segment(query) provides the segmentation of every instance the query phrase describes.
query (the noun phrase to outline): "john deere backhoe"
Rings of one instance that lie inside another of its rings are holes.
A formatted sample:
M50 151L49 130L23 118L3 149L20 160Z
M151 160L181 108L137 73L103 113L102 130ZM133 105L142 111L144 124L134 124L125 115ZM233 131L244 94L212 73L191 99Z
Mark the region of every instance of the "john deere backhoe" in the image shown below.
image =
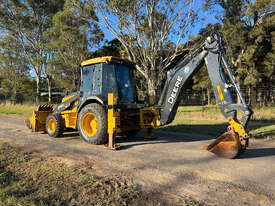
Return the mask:
M81 87L80 91L71 94L63 98L62 102L53 110L52 106L44 105L40 106L33 112L33 116L25 123L34 131L46 131L50 136L55 137L61 136L63 132L67 128L77 129L81 137L86 141L93 144L102 144L107 142L109 133L109 146L114 147L113 136L119 133L123 133L127 135L134 135L135 132L143 128L153 128L162 126L171 123L174 119L181 99L184 98L183 93L189 79L205 64L213 86L217 104L221 112L229 122L228 131L221 135L206 148L220 157L233 158L245 150L248 145L249 139L247 128L248 122L253 112L246 104L227 61L224 54L224 49L221 36L218 32L214 32L192 53L181 58L176 61L167 73L166 80L158 104L154 105L138 103L136 91L134 88L133 73L134 65L129 61L115 57L105 57L92 59L82 62L81 66ZM234 103L230 93L233 89L241 100L241 104Z

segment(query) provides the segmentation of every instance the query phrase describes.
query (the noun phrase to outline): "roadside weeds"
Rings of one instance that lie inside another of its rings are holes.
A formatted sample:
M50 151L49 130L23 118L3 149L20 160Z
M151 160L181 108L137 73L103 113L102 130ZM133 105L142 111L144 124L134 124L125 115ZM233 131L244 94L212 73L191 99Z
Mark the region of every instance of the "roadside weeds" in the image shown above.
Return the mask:
M69 166L54 160L34 155L30 152L25 152L6 143L0 141L0 206L19 205L23 206L42 205L108 205L148 205L157 206L176 205L165 198L162 194L143 191L139 185L134 184L126 177L111 176L103 177L99 177L89 173L76 166ZM191 206L202 206L203 204L187 198L181 201L178 205Z

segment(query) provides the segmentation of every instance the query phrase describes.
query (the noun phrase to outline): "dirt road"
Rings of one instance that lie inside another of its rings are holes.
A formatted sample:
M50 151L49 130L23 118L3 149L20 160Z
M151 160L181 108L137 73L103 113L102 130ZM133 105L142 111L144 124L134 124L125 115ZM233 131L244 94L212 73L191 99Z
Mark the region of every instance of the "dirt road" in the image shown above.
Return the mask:
M51 138L46 134L40 133L32 133L25 128L22 119L4 115L0 115L0 139L13 143L37 154L47 156L69 164L84 164L86 168L95 171L99 176L110 175L125 175L131 177L135 183L141 185L143 189L159 192L175 203L179 203L183 198L191 197L208 205L224 205L228 206L237 205L275 205L275 141L251 140L249 149L237 159L229 160L218 158L211 153L204 150L199 149L200 146L209 143L212 138L205 136L171 133L156 132L157 139L151 140L147 140L140 137L136 138L121 139L119 141L122 146L120 150L116 151L111 151L101 146L90 145L80 140L77 133L66 134L62 137L57 139Z

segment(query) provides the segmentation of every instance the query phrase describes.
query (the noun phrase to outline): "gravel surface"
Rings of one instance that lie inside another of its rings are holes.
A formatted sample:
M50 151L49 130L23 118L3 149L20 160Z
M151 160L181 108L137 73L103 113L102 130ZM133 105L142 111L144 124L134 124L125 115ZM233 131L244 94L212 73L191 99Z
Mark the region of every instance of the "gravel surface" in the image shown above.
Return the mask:
M0 138L16 146L20 147L37 155L47 156L69 164L83 164L87 165L87 170L91 169L96 172L99 176L116 175L126 175L132 178L135 183L139 185L145 190L159 192L165 196L176 204L189 197L208 205L230 206L235 205L261 205L268 206L275 205L275 141L268 141L251 139L250 146L245 153L232 160L222 159L205 150L200 149L200 147L212 141L213 137L178 133L159 132L155 132L156 139L145 139L141 137L142 133L137 138L119 139L120 149L116 151L106 149L101 145L97 146L88 144L81 140L77 132L65 133L63 137L54 139L43 133L33 133L25 128L22 117L14 116L0 115Z

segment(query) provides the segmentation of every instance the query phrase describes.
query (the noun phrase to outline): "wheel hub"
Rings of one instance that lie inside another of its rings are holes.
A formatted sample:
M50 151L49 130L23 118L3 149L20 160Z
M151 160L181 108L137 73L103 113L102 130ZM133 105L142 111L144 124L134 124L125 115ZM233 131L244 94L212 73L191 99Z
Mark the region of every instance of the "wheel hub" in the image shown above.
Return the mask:
M54 120L52 119L50 119L48 124L49 130L51 133L54 133L56 129L56 125Z
M98 122L96 116L92 113L88 113L84 115L82 119L82 126L83 130L88 137L92 137L97 133L98 127Z

